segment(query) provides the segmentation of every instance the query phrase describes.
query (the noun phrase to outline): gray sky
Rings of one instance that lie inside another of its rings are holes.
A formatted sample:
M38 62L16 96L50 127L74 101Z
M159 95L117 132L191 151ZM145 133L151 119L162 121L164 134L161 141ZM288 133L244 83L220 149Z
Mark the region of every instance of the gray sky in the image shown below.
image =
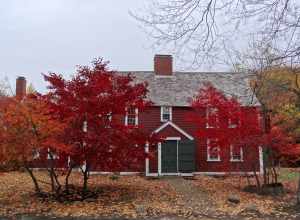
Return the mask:
M15 0L2 0L0 6L0 80L7 76L14 87L16 77L21 75L26 77L34 86L39 91L44 92L46 85L41 77L41 73L54 72L68 76L74 72L76 65L80 64L85 65L95 58L100 56L111 62L111 68L119 70L153 70L153 55L163 51L157 51L150 49L151 43L142 30L138 27L137 23L133 18L129 16L128 11L140 8L145 0L127 0L125 1L115 0Z

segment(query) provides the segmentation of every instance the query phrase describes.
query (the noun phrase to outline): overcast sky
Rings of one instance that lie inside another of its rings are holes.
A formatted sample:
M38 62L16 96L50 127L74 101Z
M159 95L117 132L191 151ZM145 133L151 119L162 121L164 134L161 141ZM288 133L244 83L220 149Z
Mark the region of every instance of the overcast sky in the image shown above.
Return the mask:
M41 77L41 73L54 72L63 73L66 77L73 73L76 65L80 64L85 65L95 58L100 56L111 62L111 68L118 70L153 70L153 55L162 51L155 51L155 49L151 49L151 43L143 31L139 28L137 23L128 13L129 10L135 10L142 7L144 0L128 0L124 1L116 0L25 0L2 0L0 6L0 79L8 77L13 87L17 76L25 76L34 86L38 90L44 92L46 85Z

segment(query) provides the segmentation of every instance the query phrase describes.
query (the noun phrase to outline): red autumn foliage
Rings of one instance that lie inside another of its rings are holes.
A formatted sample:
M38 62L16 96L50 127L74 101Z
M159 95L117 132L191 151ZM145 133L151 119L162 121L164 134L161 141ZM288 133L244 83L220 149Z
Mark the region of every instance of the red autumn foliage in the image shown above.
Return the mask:
M26 169L32 178L37 192L40 193L40 189L31 169L32 164L39 156L46 158L46 155L42 156L42 152L54 151L62 155L68 153L70 149L63 142L62 135L66 125L64 123L53 118L49 110L49 107L45 101L38 96L34 96L30 95L21 99L17 98L7 98L5 105L1 106L0 113L0 164L5 166L8 164L14 163Z
M80 167L85 166L82 170L86 183L89 170L96 167L101 170L120 171L121 168L128 167L128 169L143 164L146 155L144 148L147 140L150 144L156 140L141 131L138 126L126 126L124 123L124 116L128 108L138 108L141 112L150 102L146 101L146 96L148 91L146 83L134 83L132 75L120 75L115 72L108 69L107 64L100 59L93 62L93 67L84 66L79 67L75 75L69 80L64 79L61 75L53 73L44 76L45 80L49 83L50 92L45 97L50 105L52 113L67 122L68 126L65 131L65 143L71 147L71 153L70 153L72 164Z
M212 148L217 147L219 148L219 152L211 152L216 154L220 154L224 168L230 170L231 163L230 162L230 146L241 146L245 155L246 153L248 158L253 158L253 170L258 170L259 166L258 159L258 154L253 153L258 151L258 147L261 146L264 151L272 151L274 156L272 159L277 161L281 158L295 153L299 151L297 147L293 144L293 140L286 135L283 131L276 127L273 127L269 133L265 134L263 132L259 109L254 107L252 108L245 108L239 103L235 97L227 96L208 83L197 93L192 102L192 106L195 110L193 114L190 114L188 118L190 122L205 125L197 131L196 137L200 140L206 137L216 140L215 143L212 143ZM276 163L276 162L272 163L273 167Z

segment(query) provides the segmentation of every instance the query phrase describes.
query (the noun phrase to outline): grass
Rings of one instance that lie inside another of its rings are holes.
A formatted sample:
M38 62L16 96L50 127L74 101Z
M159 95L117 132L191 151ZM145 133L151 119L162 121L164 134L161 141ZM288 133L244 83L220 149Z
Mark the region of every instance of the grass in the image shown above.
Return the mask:
M281 168L279 171L279 181L286 182L284 181L288 181L291 182L289 181L295 182L293 181L297 182L299 177L299 171L295 170L297 169L285 168Z

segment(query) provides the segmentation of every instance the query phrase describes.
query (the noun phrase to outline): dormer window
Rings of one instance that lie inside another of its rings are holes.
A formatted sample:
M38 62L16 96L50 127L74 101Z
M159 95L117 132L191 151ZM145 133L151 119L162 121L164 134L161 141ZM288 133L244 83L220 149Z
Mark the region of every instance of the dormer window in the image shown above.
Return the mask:
M126 112L125 123L126 126L137 126L138 124L138 109L136 108L130 107L132 108L128 108Z
M162 106L161 109L161 122L173 121L172 120L172 107L168 106Z

